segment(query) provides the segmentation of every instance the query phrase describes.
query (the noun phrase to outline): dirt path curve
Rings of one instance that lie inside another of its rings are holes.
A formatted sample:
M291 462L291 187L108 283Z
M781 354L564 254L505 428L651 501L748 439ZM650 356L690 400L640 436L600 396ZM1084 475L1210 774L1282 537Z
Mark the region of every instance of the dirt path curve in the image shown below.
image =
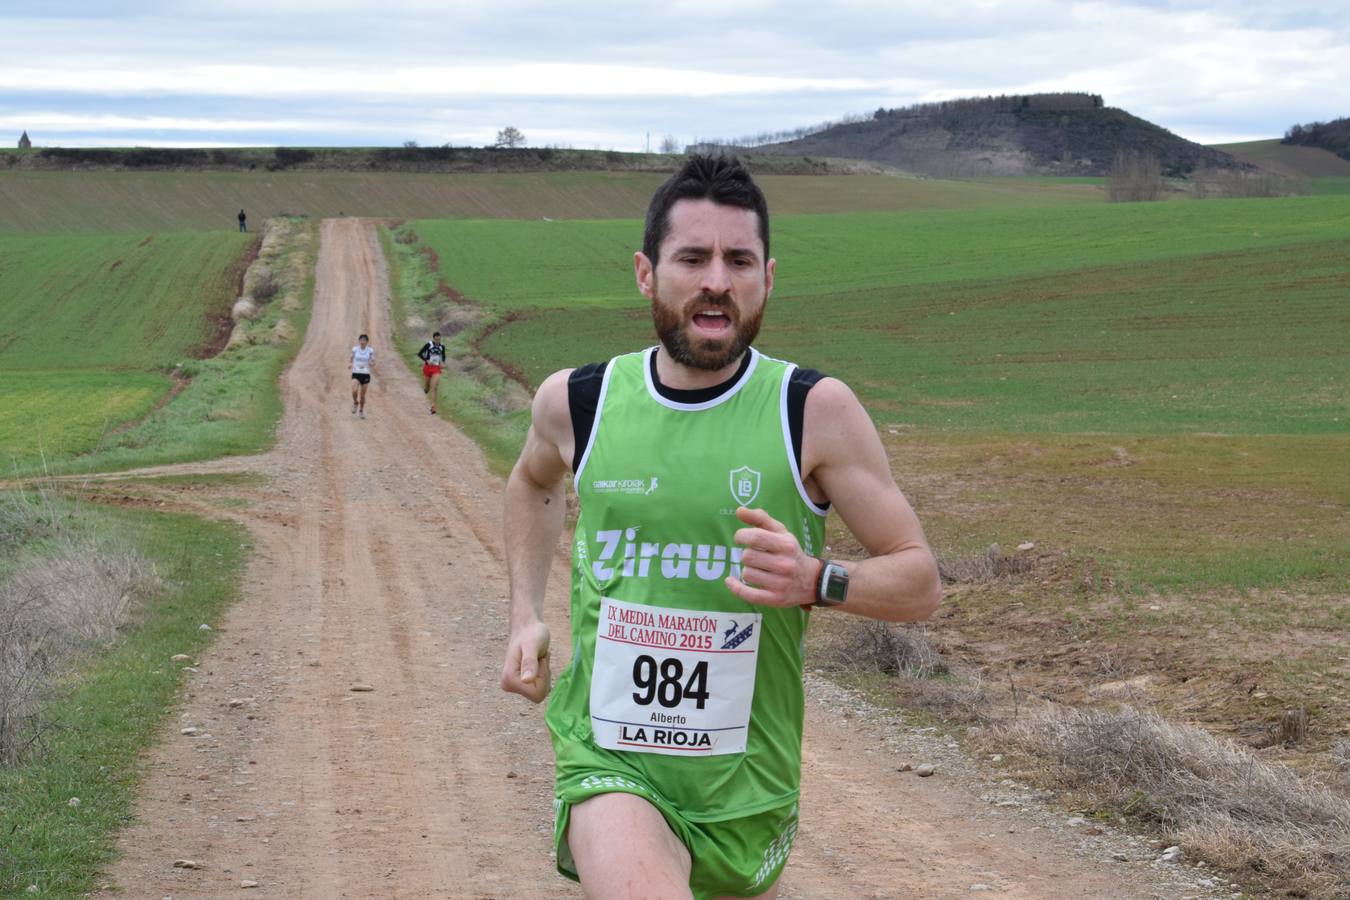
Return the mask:
M163 487L179 505L244 521L257 537L242 599L216 627L222 634L195 667L180 712L151 755L135 824L125 830L110 880L123 897L237 897L243 880L259 882L249 897L571 897L580 893L553 873L551 858L551 754L540 710L497 689L507 604L500 534L500 482L488 473L476 445L449 424L428 415L420 389L391 347L385 268L373 227L359 219L324 222L312 321L301 352L282 380L286 412L275 451L256 458L174 468L178 471L251 471L269 476L266 488L220 487L247 503L219 504L219 494ZM902 776L876 725L859 729L828 701L813 700L807 722L804 825L788 871L786 897L968 897L972 884L988 884L994 895L1035 898L1157 896L1139 888L1139 867L1083 859L1051 832L1012 834L967 787L951 779ZM349 414L346 358L355 334L368 331L379 356L366 421ZM566 566L558 557L548 600L554 634L566 635ZM195 860L200 869L173 868L178 859Z

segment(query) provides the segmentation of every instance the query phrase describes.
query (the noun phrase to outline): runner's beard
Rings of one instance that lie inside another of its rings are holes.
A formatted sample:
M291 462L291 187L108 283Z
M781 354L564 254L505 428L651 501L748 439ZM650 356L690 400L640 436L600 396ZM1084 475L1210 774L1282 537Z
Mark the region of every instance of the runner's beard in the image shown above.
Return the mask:
M709 371L718 371L736 362L755 340L760 329L764 310L763 304L751 315L742 318L733 301L725 294L718 297L701 293L677 312L670 309L657 298L652 305L654 326L658 336L673 360L688 367ZM725 311L731 320L731 331L726 337L718 339L693 339L689 333L692 326L693 312L697 308L715 308Z

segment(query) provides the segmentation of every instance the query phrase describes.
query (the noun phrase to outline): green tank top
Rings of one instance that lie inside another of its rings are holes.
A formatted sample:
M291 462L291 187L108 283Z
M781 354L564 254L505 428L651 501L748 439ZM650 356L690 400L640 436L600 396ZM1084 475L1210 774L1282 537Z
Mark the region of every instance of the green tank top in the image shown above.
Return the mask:
M805 493L791 443L786 407L788 381L795 367L750 350L750 362L738 379L716 398L702 403L678 403L660 395L652 381L651 349L614 358L606 368L595 419L574 480L580 506L573 553L571 601L572 659L552 691L546 718L556 751L558 794L591 778L614 776L652 788L692 820L714 821L749 815L792 801L798 795L803 718L802 647L809 614L805 608L778 609L747 604L729 591L723 578L739 574L741 552L732 537L743 524L733 515L739 505L762 508L793 532L808 555L820 555L826 511Z

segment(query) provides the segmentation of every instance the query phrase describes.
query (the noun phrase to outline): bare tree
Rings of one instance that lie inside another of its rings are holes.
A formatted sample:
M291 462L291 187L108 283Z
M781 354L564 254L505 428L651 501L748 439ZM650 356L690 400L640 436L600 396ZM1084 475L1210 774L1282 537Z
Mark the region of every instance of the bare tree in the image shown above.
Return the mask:
M513 148L521 146L525 143L525 137L521 131L513 126L508 126L498 131L496 140L493 146L501 148Z
M659 151L664 154L674 154L680 152L680 145L678 140L673 134L666 134L661 140L659 146Z
M403 143L403 147L409 149L418 148L419 145L417 141L413 140L405 140Z
M1159 161L1153 153L1144 151L1120 150L1117 154L1107 181L1108 199L1113 202L1155 201L1161 198L1164 185Z

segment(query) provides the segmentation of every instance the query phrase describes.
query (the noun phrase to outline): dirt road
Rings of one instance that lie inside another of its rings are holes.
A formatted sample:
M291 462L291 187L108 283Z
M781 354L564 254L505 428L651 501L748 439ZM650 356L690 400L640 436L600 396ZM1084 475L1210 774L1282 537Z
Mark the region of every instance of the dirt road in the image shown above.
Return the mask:
M259 883L248 895L284 897L570 897L580 892L554 873L551 858L551 754L540 709L499 691L497 681L506 632L506 589L501 546L500 481L489 474L475 445L449 424L429 415L420 388L390 345L386 273L372 226L346 218L324 222L312 321L300 355L282 380L286 410L276 450L262 456L194 468L265 474L267 487L225 486L203 492L165 486L177 504L247 522L257 540L242 599L216 627L220 636L191 674L181 709L152 752L135 823L121 837L122 858L107 879L125 897L237 897L243 881ZM785 897L956 897L984 884L993 895L1031 898L1170 896L1143 862L1123 863L1078 852L1079 835L1036 825L1017 827L979 793L978 781L945 772L924 780L896 770L904 760L890 743L885 722L863 724L828 687L815 690L808 717L802 830L785 881ZM378 355L366 421L350 415L346 353L360 331L370 332ZM548 603L554 635L566 635L566 563L557 557ZM200 867L174 868L184 858Z

